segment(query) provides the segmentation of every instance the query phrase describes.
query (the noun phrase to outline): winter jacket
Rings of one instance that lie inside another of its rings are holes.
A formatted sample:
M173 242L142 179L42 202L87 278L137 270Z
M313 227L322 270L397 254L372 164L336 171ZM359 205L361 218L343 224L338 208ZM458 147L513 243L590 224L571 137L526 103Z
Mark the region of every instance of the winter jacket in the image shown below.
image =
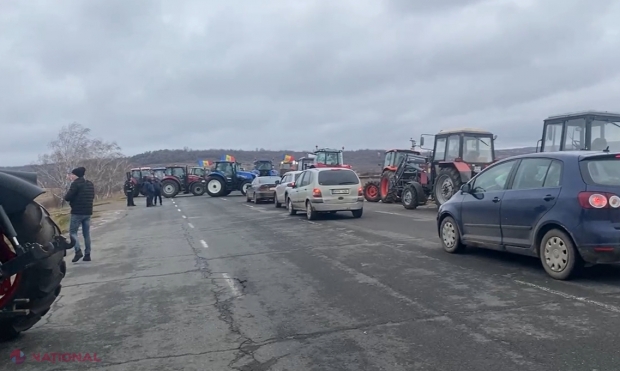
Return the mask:
M161 182L159 180L155 180L153 183L154 191L155 194L160 194L161 192Z
M132 181L128 180L127 180L124 185L124 190L125 194L129 194L133 193L134 189L134 185Z
M154 194L154 188L153 184L147 181L143 185L143 192L147 194Z
M71 209L71 214L78 215L93 215L93 204L95 195L95 191L93 183L81 177L75 180L71 183L70 188L63 199L69 202Z

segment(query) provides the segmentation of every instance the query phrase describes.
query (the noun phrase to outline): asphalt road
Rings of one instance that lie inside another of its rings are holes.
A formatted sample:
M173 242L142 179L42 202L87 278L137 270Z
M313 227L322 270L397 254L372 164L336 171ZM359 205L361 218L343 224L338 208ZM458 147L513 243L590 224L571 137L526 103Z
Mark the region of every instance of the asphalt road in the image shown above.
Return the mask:
M272 205L248 205L242 196L211 198L207 196L164 200L164 207L130 209L126 217L97 229L92 263L69 264L62 296L46 319L15 342L0 345L4 369L39 370L90 370L96 365L85 363L40 363L31 358L33 353L97 353L99 370L293 370L421 370L456 371L483 370L598 371L620 369L620 335L620 268L600 267L589 269L584 278L567 283L549 279L536 259L474 249L458 256L442 252L436 234L434 207L409 211L398 205L366 204L364 216L358 220L344 213L309 222L303 213L292 218ZM12 365L8 356L12 349L21 349L28 358L22 365Z

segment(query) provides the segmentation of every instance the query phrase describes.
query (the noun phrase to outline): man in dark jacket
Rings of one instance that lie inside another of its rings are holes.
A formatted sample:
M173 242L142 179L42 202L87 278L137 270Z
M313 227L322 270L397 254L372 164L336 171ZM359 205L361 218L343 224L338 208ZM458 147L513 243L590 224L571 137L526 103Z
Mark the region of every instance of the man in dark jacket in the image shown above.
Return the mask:
M146 198L146 206L149 207L153 206L154 188L153 184L152 183L152 179L148 178L144 181L143 186L143 193L145 194Z
M127 206L136 206L133 199L134 197L134 192L135 186L130 177L129 179L129 176L124 185L124 192L127 198Z
M72 182L69 189L64 198L69 203L71 208L70 231L70 235L76 240L75 248L75 254L72 262L77 262L83 257L85 261L92 261L90 256L91 250L90 225L91 217L93 213L93 205L95 194L94 186L92 182L88 181L84 177L86 169L83 167L79 167L71 171ZM85 250L84 255L81 251L78 236L78 232L80 225L82 228L82 233L84 238Z
M160 179L156 177L153 178L154 194L153 203L154 207L156 205L158 200L159 200L160 207L162 204L162 200L161 189L162 191Z

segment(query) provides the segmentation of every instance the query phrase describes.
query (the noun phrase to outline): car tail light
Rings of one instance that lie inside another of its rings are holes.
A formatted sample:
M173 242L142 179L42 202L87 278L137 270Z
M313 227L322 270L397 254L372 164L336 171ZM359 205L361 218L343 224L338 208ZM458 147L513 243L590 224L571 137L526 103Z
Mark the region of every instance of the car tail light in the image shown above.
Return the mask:
M364 188L360 187L358 189L358 196L363 196L363 189Z
M620 197L614 194L599 192L581 192L578 196L579 203L583 208L590 209L595 208L593 209L614 208L620 208Z
M316 188L314 188L312 192L313 196L313 197L317 198L322 197L322 193L321 193L320 189Z

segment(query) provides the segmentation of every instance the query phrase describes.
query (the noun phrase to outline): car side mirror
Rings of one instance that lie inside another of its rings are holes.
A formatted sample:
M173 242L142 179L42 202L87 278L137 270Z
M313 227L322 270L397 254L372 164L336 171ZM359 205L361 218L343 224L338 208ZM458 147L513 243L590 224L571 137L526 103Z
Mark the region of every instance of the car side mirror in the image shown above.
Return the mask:
M464 193L471 193L471 185L469 183L465 183L467 184L463 184L460 188L460 191Z
M277 185L281 184L280 180L276 180L275 183Z

